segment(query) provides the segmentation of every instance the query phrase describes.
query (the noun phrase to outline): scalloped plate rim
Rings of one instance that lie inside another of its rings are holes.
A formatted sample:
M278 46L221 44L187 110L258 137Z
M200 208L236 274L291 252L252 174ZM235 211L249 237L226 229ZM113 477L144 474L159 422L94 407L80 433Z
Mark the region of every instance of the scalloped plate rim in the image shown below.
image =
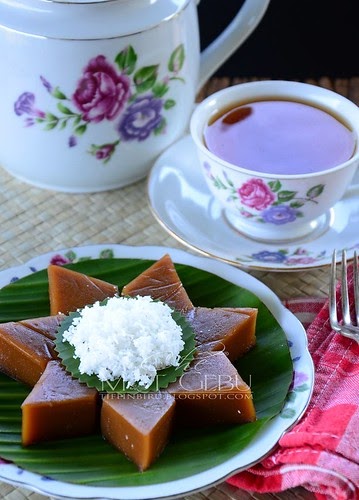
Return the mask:
M8 463L0 464L0 480L16 486L28 488L41 494L57 498L99 499L114 500L140 500L159 498L174 498L199 491L221 482L238 471L244 470L258 462L270 453L284 433L294 426L303 415L310 402L314 383L314 365L308 350L306 333L302 325L294 315L284 307L275 293L257 279L240 269L207 257L195 256L183 250L160 246L132 246L117 244L103 244L64 248L39 255L18 266L13 266L0 272L0 288L8 283L12 276L23 277L36 270L44 269L55 255L63 255L70 250L80 257L97 258L100 251L109 249L113 250L115 258L158 259L165 253L169 253L175 263L191 266L215 274L256 294L268 308L283 329L288 339L292 341L291 354L294 361L300 353L299 367L308 376L309 390L301 394L300 401L295 404L285 403L284 410L289 404L296 413L290 418L283 419L280 413L271 419L246 448L246 454L240 453L218 465L200 473L173 481L142 486L126 487L109 487L81 485L49 479L45 482L41 475L22 469L14 464ZM246 460L243 455L252 457Z

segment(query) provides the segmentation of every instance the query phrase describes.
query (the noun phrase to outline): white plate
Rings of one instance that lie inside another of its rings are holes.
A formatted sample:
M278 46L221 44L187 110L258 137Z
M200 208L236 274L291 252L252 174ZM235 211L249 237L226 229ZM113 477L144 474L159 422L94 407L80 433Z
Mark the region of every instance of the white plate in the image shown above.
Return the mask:
M300 419L309 403L314 383L314 369L312 360L307 347L307 337L302 325L291 312L286 309L275 294L258 280L242 271L226 264L206 258L193 256L181 250L162 247L133 247L117 245L98 245L73 248L42 255L31 260L22 266L10 268L0 273L0 287L38 270L46 268L50 262L76 261L82 258L94 258L112 256L117 258L152 259L157 260L166 253L170 254L174 262L191 266L214 274L228 281L251 291L265 304L281 326L287 336L294 365L295 375L293 390L297 392L294 401L290 397L280 413L272 419L241 453L222 463L203 472L181 479L164 483L135 487L100 487L72 484L53 480L49 481L39 475L22 469L13 464L0 464L0 480L16 485L26 487L46 495L59 498L94 498L132 500L136 499L171 498L195 492L222 481L236 471L243 470L257 462L273 449L280 437Z
M305 239L286 245L282 244L257 242L242 235L229 225L217 200L213 198L202 176L198 162L195 147L190 136L186 136L166 150L155 163L149 176L148 187L149 202L154 215L160 224L174 237L182 243L201 253L241 267L262 270L284 271L299 270L324 266L330 263L332 251L346 248L348 258L352 258L355 249L359 247L359 234L357 229L359 224L359 188L354 186L347 191L346 196L331 209L325 228L320 228Z

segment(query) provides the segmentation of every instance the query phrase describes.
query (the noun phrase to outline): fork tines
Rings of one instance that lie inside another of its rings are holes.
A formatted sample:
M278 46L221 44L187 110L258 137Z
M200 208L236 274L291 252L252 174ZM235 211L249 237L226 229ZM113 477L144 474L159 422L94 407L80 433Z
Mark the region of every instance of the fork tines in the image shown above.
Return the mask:
M359 281L358 258L357 251L354 252L353 267L353 301L350 300L350 293L348 281L348 267L346 251L343 249L341 263L341 284L340 282L342 320L339 320L338 314L337 287L336 273L337 263L336 251L333 252L330 277L329 300L330 323L332 328L345 336L359 341Z

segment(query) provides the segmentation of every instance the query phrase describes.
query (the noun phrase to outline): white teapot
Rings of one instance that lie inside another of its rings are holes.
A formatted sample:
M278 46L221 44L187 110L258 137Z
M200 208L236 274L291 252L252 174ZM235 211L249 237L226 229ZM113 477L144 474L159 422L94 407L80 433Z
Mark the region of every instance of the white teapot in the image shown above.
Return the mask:
M2 122L0 165L20 179L37 186L65 192L93 192L121 187L145 177L157 156L184 133L189 121L197 91L222 63L230 56L255 28L265 12L270 0L246 0L229 27L200 55L196 0L5 0L0 3L0 40L3 67L7 70L0 83L0 114Z

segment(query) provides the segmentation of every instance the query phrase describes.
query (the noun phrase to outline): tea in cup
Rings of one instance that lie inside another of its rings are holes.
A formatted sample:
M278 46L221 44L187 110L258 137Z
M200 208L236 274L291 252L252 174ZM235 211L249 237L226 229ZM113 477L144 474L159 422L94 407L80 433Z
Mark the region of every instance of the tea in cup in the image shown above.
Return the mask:
M244 235L260 241L289 241L305 237L328 227L330 222L330 209L341 199L352 180L359 164L359 108L353 102L334 92L314 85L287 81L259 81L236 85L217 92L200 103L192 115L190 127L193 140L196 146L204 177L211 192L224 208L224 214L228 222Z

